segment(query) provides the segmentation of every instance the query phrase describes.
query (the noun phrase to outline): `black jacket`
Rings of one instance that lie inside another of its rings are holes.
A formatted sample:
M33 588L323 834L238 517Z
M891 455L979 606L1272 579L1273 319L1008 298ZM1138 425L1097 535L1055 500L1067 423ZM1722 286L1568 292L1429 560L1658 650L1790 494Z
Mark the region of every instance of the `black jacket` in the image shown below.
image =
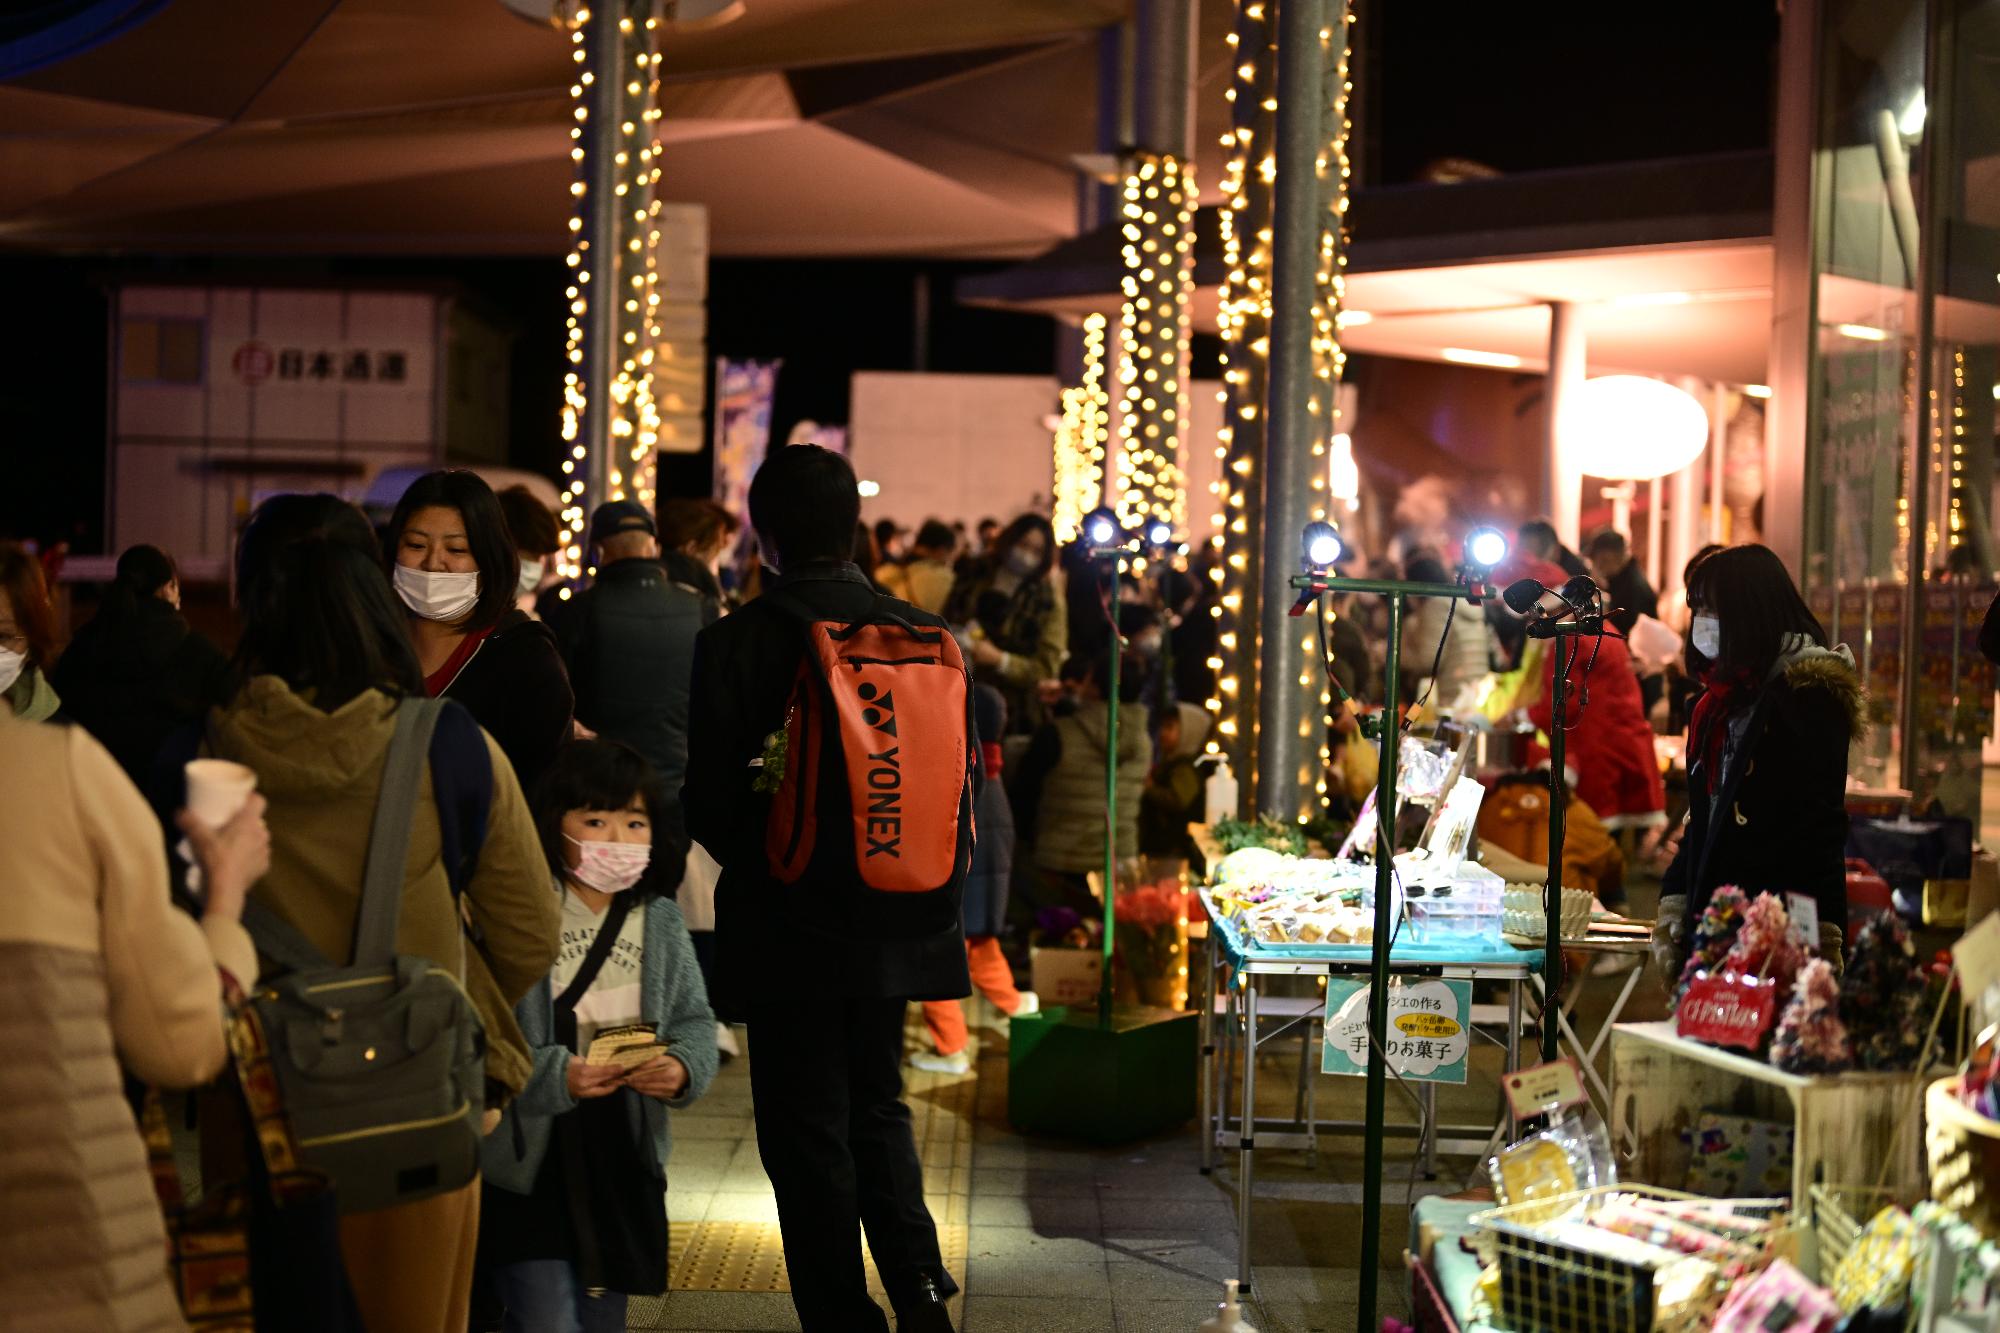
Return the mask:
M571 736L574 699L570 682L554 638L546 626L517 610L508 612L441 694L462 704L502 749L514 769L522 789L531 796L559 749Z
M671 582L661 562L633 557L601 567L592 586L570 602L566 614L550 618L576 690L576 717L600 736L628 744L650 761L671 801L682 786L687 764L690 678L697 634L712 619L696 594ZM677 805L669 820L679 823Z
M215 645L192 629L179 612L158 597L114 593L99 614L79 630L50 677L67 715L100 741L135 782L143 785L150 777L153 760L169 736L228 700L231 678L227 660Z
M1691 756L1689 821L1679 851L1666 873L1661 895L1685 894L1685 939L1691 940L1693 928L1716 888L1732 884L1753 897L1761 891L1810 893L1818 902L1821 923L1846 925L1845 848L1848 821L1844 801L1849 743L1865 728L1863 691L1851 667L1835 655L1820 653L1793 660L1754 696L1739 740L1727 746L1714 799L1706 797L1702 759Z
M703 563L684 553L677 551L670 551L663 554L660 562L672 584L696 595L702 604L704 625L714 622L722 614L724 607L723 591L713 572Z
M761 997L795 992L812 1003L835 997L945 999L964 997L970 990L962 924L954 910L948 928L914 938L885 938L849 921L829 920L797 906L816 889L810 877L795 886L781 886L769 874L765 843L769 799L752 791L752 761L762 756L767 736L781 729L806 642L796 620L761 598L703 630L696 645L683 803L689 832L724 868L716 893L717 1007L724 1014L741 1014L752 987ZM859 618L878 596L858 567L847 562L804 566L768 581L833 617ZM943 627L943 619L898 602L901 615L914 624Z
M1621 571L1610 580L1607 593L1613 612L1609 619L1623 635L1629 636L1640 616L1658 617L1658 598L1636 561L1628 561Z

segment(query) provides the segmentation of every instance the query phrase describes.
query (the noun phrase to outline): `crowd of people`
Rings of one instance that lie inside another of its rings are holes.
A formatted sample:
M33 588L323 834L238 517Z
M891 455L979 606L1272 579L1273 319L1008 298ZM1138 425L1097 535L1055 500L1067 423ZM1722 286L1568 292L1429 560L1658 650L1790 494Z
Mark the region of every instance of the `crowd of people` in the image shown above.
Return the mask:
M556 516L531 493L450 469L417 479L378 532L355 506L330 495L279 495L255 509L237 543L232 651L190 627L173 557L148 545L124 552L94 614L63 647L40 564L0 543L0 864L22 898L4 927L8 1115L45 1127L36 1148L0 1147L10 1211L0 1252L0 1298L29 1325L172 1327L176 1300L136 1111L155 1129L160 1090L187 1089L204 1197L241 1196L249 1223L289 1239L251 1262L260 1328L622 1330L629 1296L665 1291L671 1113L701 1096L747 1023L759 1150L777 1198L794 1301L806 1329L887 1329L864 1279L863 1230L902 1329L947 1329L950 1294L902 1093L901 1066L964 1074L970 1039L961 1000L975 988L1008 1017L1038 1009L1001 942L1044 907L1098 913L1090 876L1104 866L1106 771L1117 772L1116 856L1189 857L1208 778L1216 629L1205 559L1136 576L1060 544L1047 518L864 526L854 472L838 454L799 445L765 461L743 520L708 499L606 502L588 519L591 579L561 577ZM1744 827L1833 820L1858 691L1775 557L1759 546L1701 553L1669 618L1687 641L1681 664L1649 674L1625 640L1660 605L1618 533L1596 535L1579 558L1540 522L1525 524L1504 578L1596 578L1616 630L1574 663L1569 717L1552 716L1554 660L1508 611L1423 602L1404 627L1402 698L1474 708L1496 673L1532 681L1518 710L1524 728L1568 728L1573 791L1608 826L1658 838L1665 805L1650 722L1691 721L1697 813L1669 869L1661 947L1674 947L1710 883L1753 883L1772 843ZM357 1128L412 1156L400 1201L330 1214L315 1234L286 1190L243 1036L245 1000L313 960L358 970L377 920L397 962L450 977L477 1018L469 1145L409 1137L405 1123ZM1386 662L1375 604L1343 597L1329 626L1330 667L1348 694L1377 699ZM826 665L885 634L915 656L852 659L912 670L895 691L833 679ZM1369 575L1444 583L1457 573L1438 548L1402 541L1398 560L1348 558ZM191 763L239 765L246 784L226 816L200 816ZM905 1011L920 1002L928 1041L906 1050ZM899 738L901 743L857 757L853 734ZM903 799L945 817L906 824ZM1361 745L1345 717L1332 749Z

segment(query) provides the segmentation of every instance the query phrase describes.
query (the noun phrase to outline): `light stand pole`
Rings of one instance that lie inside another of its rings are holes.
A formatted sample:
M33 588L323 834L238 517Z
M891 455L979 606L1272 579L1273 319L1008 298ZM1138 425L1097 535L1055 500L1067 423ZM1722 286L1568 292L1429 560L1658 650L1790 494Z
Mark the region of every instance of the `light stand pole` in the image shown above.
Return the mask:
M1542 1018L1541 1046L1544 1063L1559 1057L1564 960L1560 933L1564 847L1568 794L1566 776L1566 737L1568 729L1569 673L1575 662L1574 639L1603 635L1602 616L1530 627L1530 635L1549 638L1555 658L1551 700L1549 849L1547 882L1545 886L1545 919L1544 1006Z
M1380 724L1380 758L1376 799L1375 891L1368 1016L1369 1050L1367 1065L1359 1306L1359 1329L1376 1329L1381 1224L1386 1088L1390 961L1393 938L1394 865L1398 763L1401 734L1399 676L1401 627L1409 598L1467 599L1476 606L1488 593L1482 586L1350 579L1309 572L1289 580L1301 595L1291 610L1294 617L1316 607L1317 597L1327 593L1352 592L1384 596L1390 613L1385 658L1384 700ZM1249 1255L1241 1255L1241 1279L1247 1287Z
M1104 881L1102 957L1098 1012L1099 1027L1108 1029L1112 1024L1114 991L1115 903L1118 839L1119 733L1123 643L1119 622L1123 537L1120 533L1120 545L1102 547L1092 544L1092 559L1108 563L1111 577L1107 604L1110 623L1109 697L1107 701L1106 810L1105 873Z

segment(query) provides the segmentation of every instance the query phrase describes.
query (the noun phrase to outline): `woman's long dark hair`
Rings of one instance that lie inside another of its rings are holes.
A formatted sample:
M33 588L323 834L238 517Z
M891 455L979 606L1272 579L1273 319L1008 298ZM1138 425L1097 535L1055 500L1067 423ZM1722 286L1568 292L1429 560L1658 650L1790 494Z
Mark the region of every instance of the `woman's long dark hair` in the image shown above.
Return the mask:
M622 743L599 739L570 741L561 748L533 792L532 809L544 854L553 875L561 881L570 873L564 859L562 819L573 810L625 810L636 794L646 808L653 830L652 858L643 877L629 892L668 897L678 888L685 867L686 849L674 836L669 799L654 768L637 751Z
M1804 601L1784 564L1770 548L1754 544L1719 549L1695 566L1688 584L1688 601L1691 611L1715 615L1720 625L1720 655L1714 665L1726 676L1742 679L1754 687L1763 684L1797 635L1824 647L1827 635L1822 625Z
M415 513L430 506L456 510L465 525L467 544L481 575L479 597L462 628L470 632L493 627L515 606L519 576L519 556L498 498L481 476L468 470L452 469L429 473L415 480L400 499L384 534L386 565L394 566L403 533Z
M243 626L235 661L240 677L274 673L297 692L311 691L315 706L330 713L367 690L378 689L397 697L423 694L423 675L409 638L405 610L385 576L376 539L361 511L333 494L273 496L257 508L243 534L237 551L237 591Z
M171 556L159 547L142 544L130 547L119 556L114 580L106 589L98 615L108 623L136 614L145 599L156 598L161 589L178 580L178 569Z

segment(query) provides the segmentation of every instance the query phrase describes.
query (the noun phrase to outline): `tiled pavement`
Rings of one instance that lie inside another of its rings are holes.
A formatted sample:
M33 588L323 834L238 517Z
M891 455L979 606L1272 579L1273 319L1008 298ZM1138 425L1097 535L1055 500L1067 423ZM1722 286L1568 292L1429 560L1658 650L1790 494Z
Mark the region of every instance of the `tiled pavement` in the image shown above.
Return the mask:
M1214 1176L1200 1175L1194 1126L1151 1141L1109 1149L1017 1135L1006 1125L1006 1036L996 1011L975 999L969 1013L978 1054L974 1075L959 1079L911 1073L907 1088L947 1258L964 1291L953 1306L962 1333L1193 1333L1214 1311L1224 1279L1237 1273L1232 1154L1220 1154ZM726 1066L704 1101L675 1115L669 1201L674 1248L672 1290L666 1299L634 1302L633 1329L795 1330L798 1326L785 1291L774 1206L757 1156L745 1059ZM1264 1333L1351 1333L1358 1325L1361 1146L1357 1140L1324 1140L1317 1164L1294 1152L1260 1152L1255 1228L1257 1291L1245 1314ZM1408 1318L1408 1290L1401 1263L1409 1198L1459 1189L1478 1167L1471 1158L1444 1159L1438 1182L1410 1181L1409 1140L1390 1140L1385 1176L1378 1311ZM1498 1050L1475 1048L1470 1085L1439 1090L1441 1118L1462 1123L1490 1114L1497 1103ZM1260 1063L1260 1114L1291 1114L1299 1048L1283 1038ZM1321 1117L1360 1119L1361 1081L1325 1078L1316 1085ZM1408 1101L1391 1089L1391 1119L1412 1120ZM910 1046L924 1040L913 1006Z

